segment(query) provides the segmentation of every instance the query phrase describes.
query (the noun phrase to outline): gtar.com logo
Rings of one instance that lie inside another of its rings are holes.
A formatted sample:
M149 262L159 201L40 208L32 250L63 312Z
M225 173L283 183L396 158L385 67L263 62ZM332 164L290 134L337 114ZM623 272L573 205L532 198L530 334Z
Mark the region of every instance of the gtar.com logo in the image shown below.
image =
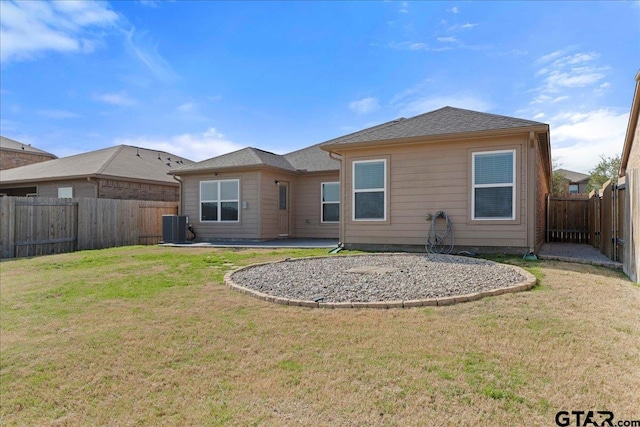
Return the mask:
M577 427L585 427L589 426L598 427L602 427L607 426L612 427L616 426L621 427L640 427L640 420L628 421L630 420L620 420L614 423L614 413L610 411L593 411L560 411L556 413L555 418L556 425L562 427L576 426Z

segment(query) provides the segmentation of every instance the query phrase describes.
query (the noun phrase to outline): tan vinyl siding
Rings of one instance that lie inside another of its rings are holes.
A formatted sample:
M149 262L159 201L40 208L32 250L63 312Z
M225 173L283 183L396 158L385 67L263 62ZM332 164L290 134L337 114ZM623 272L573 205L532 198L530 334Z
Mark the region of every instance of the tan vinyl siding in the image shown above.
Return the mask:
M344 240L345 244L377 244L424 245L431 222L424 219L426 214L444 211L452 220L456 246L493 247L499 246L518 247L527 247L526 195L527 173L526 146L529 134L516 136L436 143L390 146L374 149L345 151L344 158L346 169L341 190L345 192L342 213L347 213ZM516 149L516 220L471 220L472 164L471 152ZM383 158L388 157L388 221L352 221L352 161Z
M58 197L58 188L69 187L73 187L73 198L82 197L89 197L93 198L97 197L96 185L95 181L90 182L86 179L81 180L76 180L56 181L41 183L37 183L38 193L38 197Z
M258 194L259 172L255 171L244 171L246 172L220 173L215 176L213 172L194 175L186 175L182 177L183 185L182 215L187 215L197 235L197 240L208 241L219 239L259 239L259 229L258 225L259 213L259 199ZM200 222L200 181L224 180L229 179L240 179L239 222ZM243 202L247 203L247 209L242 208Z
M321 223L321 183L326 182L339 182L339 172L328 174L300 176L297 181L295 197L296 201L295 218L295 223L296 237L303 238L338 238L339 234L339 223Z
M640 169L640 124L636 127L633 139L633 143L632 143L627 164L627 169Z

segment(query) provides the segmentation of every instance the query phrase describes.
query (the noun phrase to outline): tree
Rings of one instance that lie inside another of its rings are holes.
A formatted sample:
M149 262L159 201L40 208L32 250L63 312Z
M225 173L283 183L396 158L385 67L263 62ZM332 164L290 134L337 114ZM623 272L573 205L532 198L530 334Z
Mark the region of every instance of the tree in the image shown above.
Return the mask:
M600 156L600 161L593 170L590 171L591 178L590 179L587 188L588 193L593 190L597 191L610 179L614 185L617 184L619 171L621 162L621 155L617 155L608 157L604 155Z
M552 167L553 171L552 176L552 194L556 195L568 193L568 181L565 176L562 172L558 170L562 164L556 159L552 159Z

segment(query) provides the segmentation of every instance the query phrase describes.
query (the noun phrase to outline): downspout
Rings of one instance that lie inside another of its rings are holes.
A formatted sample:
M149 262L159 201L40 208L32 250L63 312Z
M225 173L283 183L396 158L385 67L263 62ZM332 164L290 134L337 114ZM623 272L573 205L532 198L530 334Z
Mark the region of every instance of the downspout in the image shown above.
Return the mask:
M343 187L345 174L343 156L329 150L329 157L340 162L340 212L339 235L339 239L338 246L343 246L345 237L346 217L344 214L345 210L345 195L346 191L343 191Z
M527 156L527 195L526 199L527 207L527 236L529 251L529 253L535 253L536 247L536 226L537 222L536 213L536 204L537 200L536 195L536 162L537 158L536 154L536 141L535 134L533 131L529 133Z
M182 180L178 178L174 175L171 177L179 183L179 190L178 211L178 215L181 215L183 211L182 202L182 197L183 189L182 191L183 184Z

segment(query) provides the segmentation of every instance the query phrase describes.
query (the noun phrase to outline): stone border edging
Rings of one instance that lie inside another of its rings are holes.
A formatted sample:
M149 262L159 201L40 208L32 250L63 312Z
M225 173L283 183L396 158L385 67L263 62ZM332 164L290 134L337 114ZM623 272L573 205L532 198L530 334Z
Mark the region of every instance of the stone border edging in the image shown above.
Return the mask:
M623 270L623 264L618 262L610 261L599 261L570 257L554 255L540 255L539 253L538 258L541 260L548 260L575 263L590 265L609 268L614 269Z
M246 266L227 272L224 277L224 284L235 290L265 301L278 304L311 308L339 309L344 308L372 308L377 309L422 307L433 306L444 306L479 300L485 297L495 296L529 290L534 287L537 282L535 276L518 266L508 265L527 278L511 286L468 294L444 297L412 300L361 302L339 302L327 303L304 300L290 299L267 294L239 285L233 281L231 276L236 272L246 269L264 265L311 259L331 258L334 256L315 256L281 260L281 261L258 263ZM395 253L380 253L376 254L348 255L346 256L381 255L391 255Z

